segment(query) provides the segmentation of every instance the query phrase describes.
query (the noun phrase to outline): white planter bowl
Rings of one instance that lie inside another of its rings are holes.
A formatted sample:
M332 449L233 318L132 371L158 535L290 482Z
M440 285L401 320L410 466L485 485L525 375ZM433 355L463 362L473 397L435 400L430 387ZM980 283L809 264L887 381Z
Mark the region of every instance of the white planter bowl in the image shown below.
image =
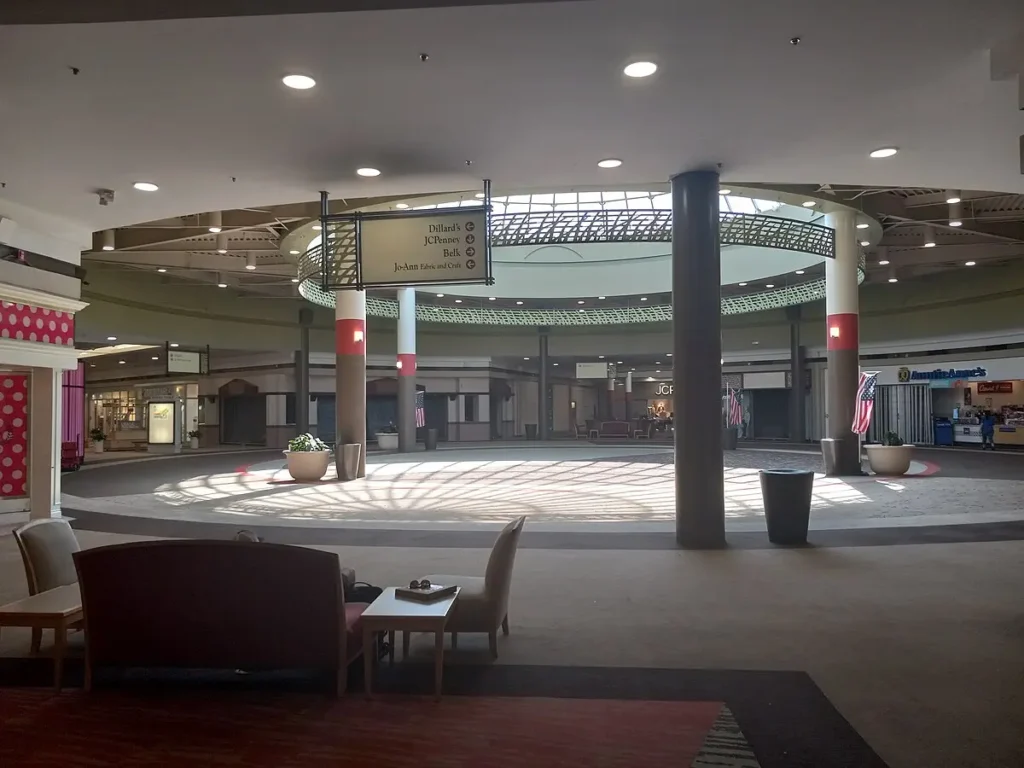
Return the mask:
M398 437L397 433L377 433L376 436L378 447L382 450L398 450Z
M914 445L893 446L875 445L866 445L866 449L870 468L875 474L896 476L906 474L910 467Z
M327 451L301 452L292 452L287 450L283 452L287 460L287 470L294 480L301 482L316 482L322 479L327 472L331 453Z
M99 454L104 452L104 440L92 440L92 448L93 452Z

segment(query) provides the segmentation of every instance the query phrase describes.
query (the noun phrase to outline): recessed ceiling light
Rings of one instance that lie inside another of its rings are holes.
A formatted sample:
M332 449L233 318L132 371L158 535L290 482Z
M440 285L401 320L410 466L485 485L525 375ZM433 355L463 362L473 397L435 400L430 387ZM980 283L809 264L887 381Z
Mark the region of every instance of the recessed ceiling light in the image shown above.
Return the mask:
M668 357L672 357L674 355L671 353L666 353L667 358Z
M633 78L643 78L653 75L658 69L657 64L647 61L637 61L629 64L624 68L623 73L627 76Z
M800 275L805 274L805 270L796 270L795 273L796 274Z
M769 288L773 288L776 286L773 284L766 284L766 286L764 287L771 289Z
M656 361L657 366L662 364L662 361Z
M897 154L899 150L897 147L881 147L870 152L869 155L871 158L878 159L891 157Z
M441 293L439 293L435 295L438 298L444 298L445 294Z
M293 249L288 252L292 255L299 255L300 253L300 251L296 249Z
M298 90L307 90L315 87L316 81L311 77L305 75L291 74L283 77L282 81L284 85L290 88Z
M965 261L965 266L970 267L977 265L975 261L967 261L966 263Z
M455 299L455 303L458 304L459 304L463 303L461 299Z
M861 230L869 228L869 224L865 222L861 222L856 225L857 230L858 229L862 229Z
M483 199L485 198L485 194L481 192L477 193L473 196L477 199Z
M654 372L659 373L661 373L661 371L662 370L658 369Z
M515 302L517 303L515 304L519 305L523 305L524 302L520 300L519 300Z
M552 366L556 366L556 367L560 364L556 362L552 364L554 365Z
M603 355L598 355L599 359L605 359L605 356Z
M312 228L315 231L321 231L323 227L319 224L314 224Z
M600 168L609 169L620 167L622 163L621 159L611 158L601 160L597 163Z
M617 361L616 365L622 365L623 363L623 361Z
M579 300L576 302L580 305L586 304L585 303L585 301L583 300Z
M887 279L889 283L894 283L898 282L898 279L895 277L891 277Z
M813 207L817 205L817 201L809 200L802 202L802 206L808 208Z
M579 309L578 312L582 313L586 310L582 309Z
M752 344L755 345L759 345L759 341L752 341Z
M123 365L124 364L127 362L123 360L119 360L118 363Z
M295 277L297 278L291 278L291 282L293 283L297 283L299 282L299 278Z
M409 208L409 205L405 203L398 203L394 206L399 209L405 209Z
M962 221L957 219L953 219L948 222L949 226L952 227L961 227L962 225Z
M863 240L859 242L862 247L868 247L870 244L870 242L866 240Z
M488 297L488 300L491 301L495 301L496 299L496 297Z
M208 228L210 233L219 233L222 231L222 227L218 226L212 226Z
M357 175L364 177L376 177L381 174L380 170L375 168L369 167L363 167L356 170Z
M107 339L107 341L116 341L118 337L114 336L108 336Z
M157 356L152 356L151 360L159 360L159 357Z
M747 282L740 282L737 284L741 287L743 287L747 286Z
M94 364L90 364L90 367L94 368L97 366Z
M155 183L149 182L145 182L141 181L139 182L135 182L133 186L137 190L147 192L153 192L158 190L160 188Z
M927 248L931 248L936 247L936 243L934 241L931 241L924 243L923 247Z
M157 272L160 273L166 273L168 269L164 268L160 267L161 268L157 268Z
M601 300L605 300L606 297L604 296L599 296L598 299Z
M227 288L227 284L222 282L221 282L217 284L217 287L222 289Z
M885 266L890 264L889 260L882 259L877 263L881 266Z
M102 250L105 251L112 251L115 249L113 245L108 245L106 244L102 246Z
M945 202L952 205L953 204L960 203L962 198L960 192L951 190L947 191L947 197Z
M649 299L646 297L642 297L641 296L640 301L646 301Z
M732 190L727 188L720 188L718 194L722 196L725 196L731 194Z
M179 343L171 343L168 345L172 348L177 348L180 346Z

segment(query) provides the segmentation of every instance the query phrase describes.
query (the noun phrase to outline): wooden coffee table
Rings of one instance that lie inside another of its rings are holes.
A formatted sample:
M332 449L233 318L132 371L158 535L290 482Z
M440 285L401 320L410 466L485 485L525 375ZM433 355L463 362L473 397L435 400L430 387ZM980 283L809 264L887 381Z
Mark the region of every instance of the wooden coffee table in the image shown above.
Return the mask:
M82 604L78 583L63 586L27 597L0 607L0 627L25 627L35 629L53 629L55 634L54 651L54 687L58 692L61 688L67 633L69 629L77 627L82 618Z
M426 632L435 634L435 696L440 699L442 686L444 630L457 600L459 591L447 598L428 603L423 603L395 598L395 587L388 587L361 615L363 631L363 644L365 693L368 698L372 698L372 682L373 670L376 660L376 634L383 631L389 632L389 663L394 663L395 631L403 631L403 657L408 651L408 632Z

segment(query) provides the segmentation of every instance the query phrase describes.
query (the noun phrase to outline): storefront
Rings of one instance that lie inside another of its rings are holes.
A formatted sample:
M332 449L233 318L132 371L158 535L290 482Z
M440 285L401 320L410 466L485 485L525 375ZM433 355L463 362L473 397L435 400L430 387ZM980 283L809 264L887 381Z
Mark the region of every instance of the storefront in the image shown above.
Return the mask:
M941 367L905 366L879 368L875 413L868 438L879 441L888 432L896 432L905 440L916 444L963 445L981 445L981 421L986 413L992 413L995 424L994 441L996 446L1024 446L1024 357L944 363Z

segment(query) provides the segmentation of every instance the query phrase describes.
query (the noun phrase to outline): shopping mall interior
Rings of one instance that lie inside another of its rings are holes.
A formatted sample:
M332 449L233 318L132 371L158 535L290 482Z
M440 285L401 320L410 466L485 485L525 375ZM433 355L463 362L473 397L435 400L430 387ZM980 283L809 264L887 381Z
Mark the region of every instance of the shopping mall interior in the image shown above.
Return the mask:
M0 107L0 385L0 765L678 765L728 768L1024 765L1024 619L1019 584L1024 538L1024 10L1012 1L818 4L797 0L736 10L691 0L408 0L101 4L13 2L0 7Z

